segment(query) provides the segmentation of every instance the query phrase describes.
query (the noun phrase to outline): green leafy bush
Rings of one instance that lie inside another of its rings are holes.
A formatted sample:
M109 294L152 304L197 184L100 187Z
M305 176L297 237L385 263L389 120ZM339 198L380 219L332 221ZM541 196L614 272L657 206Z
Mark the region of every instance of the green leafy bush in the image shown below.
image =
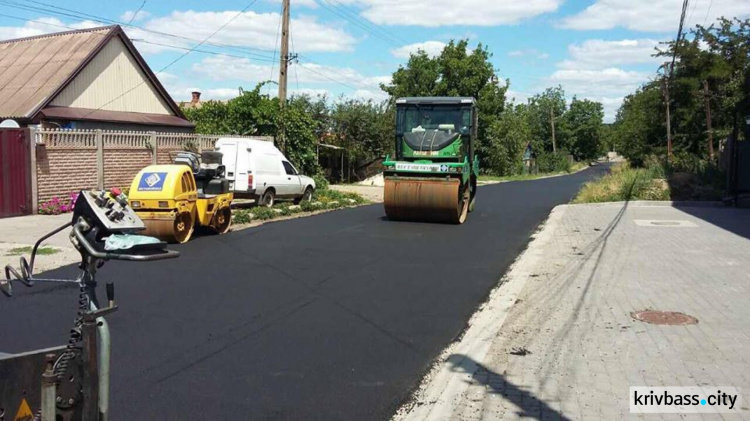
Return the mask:
M571 163L568 152L561 151L556 153L546 152L539 154L536 161L539 173L548 173L571 172Z
M246 224L252 222L252 215L250 211L245 209L234 209L233 212L233 222L236 224Z
M325 176L319 173L320 174L317 174L312 177L314 181L316 186L316 190L327 190L329 186L329 183Z

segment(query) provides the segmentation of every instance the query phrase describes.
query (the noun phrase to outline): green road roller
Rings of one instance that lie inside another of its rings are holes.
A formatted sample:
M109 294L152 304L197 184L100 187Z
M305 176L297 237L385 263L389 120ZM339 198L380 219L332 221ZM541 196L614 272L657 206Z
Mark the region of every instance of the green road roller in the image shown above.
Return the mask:
M437 222L460 224L466 220L467 214L474 209L479 168L478 157L475 152L478 122L475 99L470 97L409 97L396 99L396 133L395 156L387 156L383 163L385 170L384 206L387 217L391 220Z

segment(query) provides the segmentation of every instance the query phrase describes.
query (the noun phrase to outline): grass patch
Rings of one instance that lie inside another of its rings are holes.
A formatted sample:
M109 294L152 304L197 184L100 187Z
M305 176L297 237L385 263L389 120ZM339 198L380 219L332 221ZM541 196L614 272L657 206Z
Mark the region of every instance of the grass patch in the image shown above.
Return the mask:
M258 206L248 209L235 209L233 212L233 222L236 224L246 224L256 220L270 220L303 212L310 212L343 208L361 204L369 202L359 194L348 192L341 192L329 189L319 189L315 191L312 201L304 201L296 206L288 202L282 202L278 203L271 208Z
M670 200L670 189L665 177L664 168L657 166L646 168L631 168L627 161L613 166L609 174L597 180L585 184L572 203L593 203L638 200Z
M19 255L31 253L33 247L29 246L22 247L18 247L10 249L6 254L6 256L19 256ZM44 246L37 249L37 255L50 255L58 253L60 250L48 246Z

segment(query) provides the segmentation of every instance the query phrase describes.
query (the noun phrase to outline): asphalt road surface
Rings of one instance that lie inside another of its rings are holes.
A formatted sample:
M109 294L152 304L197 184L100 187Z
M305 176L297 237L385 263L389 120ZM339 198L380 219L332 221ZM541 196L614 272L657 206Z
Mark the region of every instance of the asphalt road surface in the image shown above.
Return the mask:
M462 332L468 319L528 242L530 236L554 206L568 202L584 182L602 174L606 167L598 166L573 175L480 187L476 210L462 226L388 221L381 205L373 205L270 224L221 236L204 236L176 248L183 254L178 260L147 263L108 262L99 272L99 282L114 281L120 310L108 317L113 338L111 411L113 420L260 419L387 420L406 399L439 353ZM75 312L78 288L39 286L30 289L16 283L14 298L0 297L0 352L18 352L65 343ZM73 268L62 268L54 274L74 273Z

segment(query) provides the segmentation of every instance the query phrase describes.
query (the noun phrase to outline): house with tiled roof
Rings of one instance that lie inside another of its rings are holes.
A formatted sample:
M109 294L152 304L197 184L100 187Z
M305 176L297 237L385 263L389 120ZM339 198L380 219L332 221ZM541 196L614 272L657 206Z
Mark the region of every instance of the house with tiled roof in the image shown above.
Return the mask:
M38 125L45 128L166 131L171 132L192 132L195 126L186 119L179 107L170 96L119 25L55 33L19 39L0 41L0 121L11 118L23 126Z

